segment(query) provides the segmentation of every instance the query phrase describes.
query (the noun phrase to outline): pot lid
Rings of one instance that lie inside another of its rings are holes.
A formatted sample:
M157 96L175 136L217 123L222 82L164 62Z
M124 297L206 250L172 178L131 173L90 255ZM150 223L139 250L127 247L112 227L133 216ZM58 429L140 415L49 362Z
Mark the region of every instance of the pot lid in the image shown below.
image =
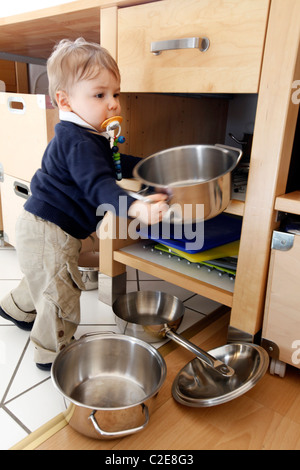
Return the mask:
M269 358L267 352L259 346L248 343L232 343L213 350L209 351L211 355L232 367L236 373L231 377L223 377L214 370L199 359L195 358L183 367L174 380L172 388L172 394L175 400L184 405L192 407L209 407L221 404L237 398L255 386L264 375L267 370L269 362Z

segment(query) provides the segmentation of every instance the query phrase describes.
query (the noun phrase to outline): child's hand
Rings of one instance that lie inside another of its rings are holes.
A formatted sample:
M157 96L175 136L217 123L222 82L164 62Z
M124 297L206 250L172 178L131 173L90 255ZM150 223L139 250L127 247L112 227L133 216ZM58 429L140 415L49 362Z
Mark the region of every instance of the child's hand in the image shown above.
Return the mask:
M163 217L169 209L169 205L166 203L167 195L163 194L154 194L146 197L148 198L146 199L154 202L145 202L138 200L133 203L129 208L128 215L133 218L138 218L140 222L149 225L155 224L161 221Z

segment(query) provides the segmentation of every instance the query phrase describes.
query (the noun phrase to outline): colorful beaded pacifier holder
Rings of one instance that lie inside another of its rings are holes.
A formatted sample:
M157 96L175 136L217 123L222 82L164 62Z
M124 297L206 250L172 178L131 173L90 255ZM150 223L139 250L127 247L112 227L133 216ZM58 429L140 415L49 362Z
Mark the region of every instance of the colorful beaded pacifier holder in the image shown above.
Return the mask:
M122 178L122 173L120 155L118 145L118 143L124 143L126 139L122 136L120 136L121 130L121 124L124 119L120 116L115 116L106 120L102 123L101 127L106 130L109 135L111 131L115 131L117 128L117 134L110 138L113 139L112 148L114 164L116 172L116 177L119 182Z

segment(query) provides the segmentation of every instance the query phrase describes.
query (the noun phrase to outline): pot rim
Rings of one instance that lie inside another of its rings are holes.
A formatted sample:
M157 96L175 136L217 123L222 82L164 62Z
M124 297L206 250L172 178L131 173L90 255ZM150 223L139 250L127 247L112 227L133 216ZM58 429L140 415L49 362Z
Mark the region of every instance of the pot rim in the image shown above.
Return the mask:
M81 266L78 266L78 270L81 272L98 272L99 270L99 268L97 267Z
M132 408L143 404L158 393L166 378L167 370L166 362L158 350L153 346L140 339L134 337L112 332L97 332L93 333L87 333L77 340L74 341L64 348L55 359L51 368L51 377L53 385L63 397L75 405L94 410L111 411ZM57 381L56 373L58 365L62 358L68 354L70 350L72 350L82 343L104 339L115 339L138 344L148 350L157 360L161 369L161 374L160 379L154 391L141 400L134 403L121 406L111 407L97 407L82 403L74 399L67 394L66 394Z
M213 182L227 175L232 172L237 165L242 156L242 152L240 149L219 144L212 145L194 144L189 144L191 145L178 146L162 150L142 159L133 169L133 176L145 185L156 188L166 189L170 188L183 187L189 187L196 186ZM220 174L214 178L203 180L195 180L190 183L182 183L177 186L174 184L157 184L147 180L140 176L138 172L140 168L145 162L150 160L158 156L174 150L183 149L196 148L204 147L207 148L212 148L218 150L222 153L228 153L233 152L237 153L237 157L235 162L224 172Z

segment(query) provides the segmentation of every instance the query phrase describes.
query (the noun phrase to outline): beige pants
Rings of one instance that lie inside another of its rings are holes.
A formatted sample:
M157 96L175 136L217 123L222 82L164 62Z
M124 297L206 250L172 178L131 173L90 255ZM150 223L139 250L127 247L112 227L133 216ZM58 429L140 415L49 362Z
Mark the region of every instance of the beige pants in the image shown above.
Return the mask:
M80 321L80 296L83 286L78 268L78 259L81 246L81 241L70 236L53 223L44 220L24 210L18 220L16 228L16 248L21 269L24 276L18 287L10 292L1 302L1 306L5 312L17 320L29 322L35 320L31 333L31 339L35 347L34 360L38 363L52 363L57 354L69 343Z

